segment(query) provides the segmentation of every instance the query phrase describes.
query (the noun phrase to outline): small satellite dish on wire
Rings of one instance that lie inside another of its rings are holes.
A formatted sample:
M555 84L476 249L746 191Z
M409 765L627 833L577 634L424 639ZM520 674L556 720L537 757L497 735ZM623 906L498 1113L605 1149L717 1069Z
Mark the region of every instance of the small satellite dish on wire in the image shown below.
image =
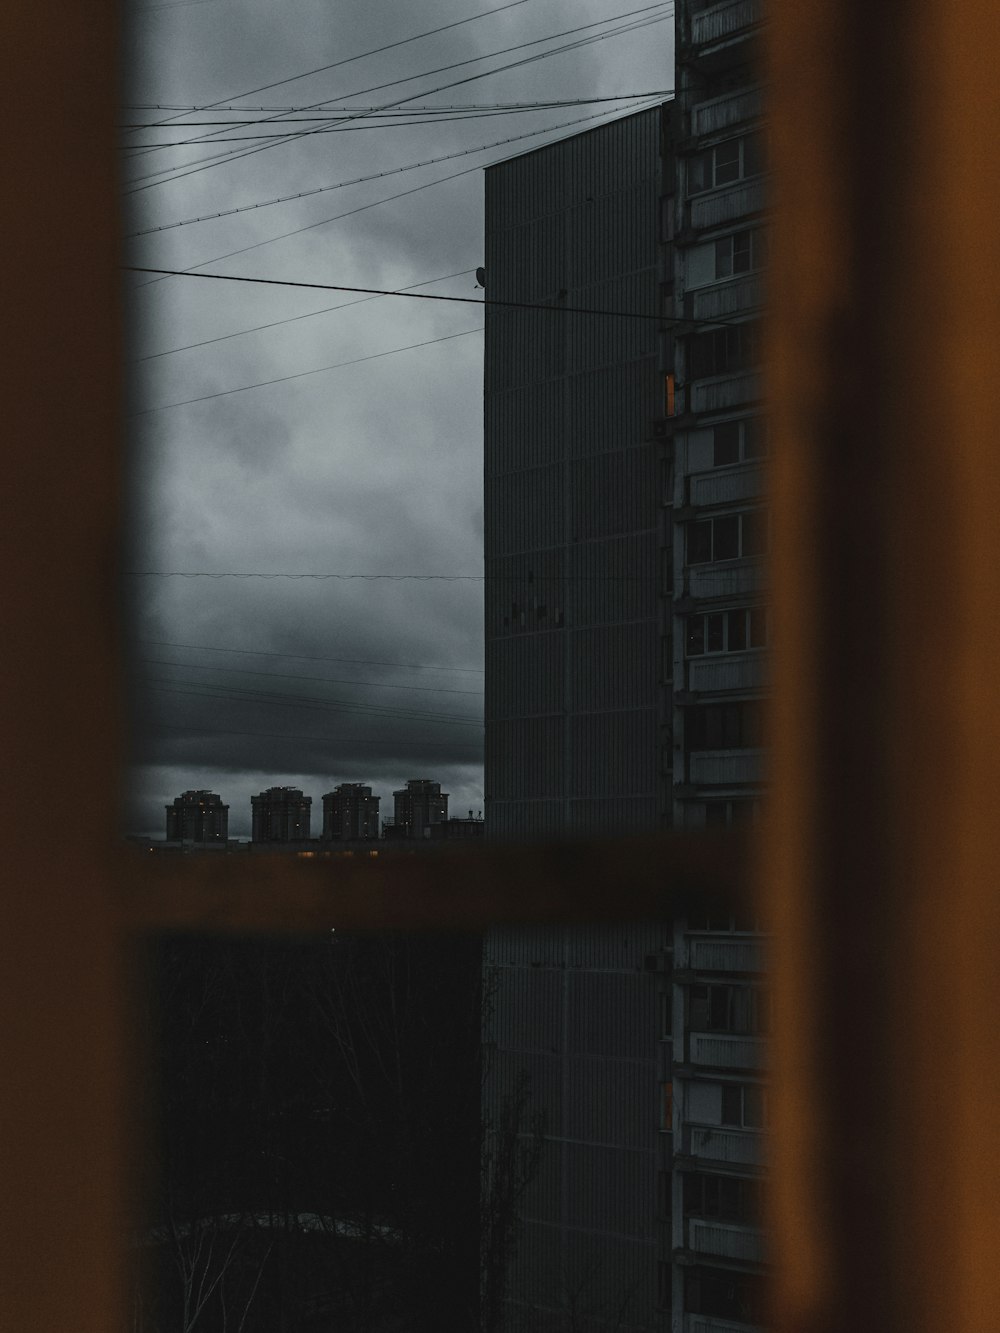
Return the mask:
M476 285L485 289L486 283L486 271L484 267L478 267L476 270Z

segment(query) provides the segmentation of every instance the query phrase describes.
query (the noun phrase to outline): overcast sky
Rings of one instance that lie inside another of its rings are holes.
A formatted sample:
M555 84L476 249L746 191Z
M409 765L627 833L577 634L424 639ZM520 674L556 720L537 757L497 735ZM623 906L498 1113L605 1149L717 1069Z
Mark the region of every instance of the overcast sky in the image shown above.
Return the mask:
M140 684L126 822L131 831L163 836L163 806L186 788L210 787L230 804L230 836L249 836L250 795L270 785L297 785L314 798L313 834L321 829L321 796L343 780L370 783L391 816L391 791L410 777L433 778L451 793L451 813L482 810L482 315L472 306L135 274L125 276L132 320L130 425L138 468L129 569L148 576L128 578ZM660 99L627 99L669 89L672 79L672 12L645 0L499 0L163 0L133 6L125 54L122 173L130 264L306 282L476 297L474 269L483 262L483 166ZM392 124L370 114L299 138L224 140L328 127L274 111L320 104L369 108L402 102ZM598 98L617 101L453 119L412 109ZM452 88L444 85L651 17L660 21ZM385 177L183 226L171 224L377 174ZM396 169L541 130L549 132L410 171ZM209 577L203 575L435 575L433 579ZM475 20L417 40L405 40L473 16ZM218 103L242 111L178 111ZM240 119L238 130L195 122ZM244 160L204 159L253 148ZM500 55L505 47L570 34Z

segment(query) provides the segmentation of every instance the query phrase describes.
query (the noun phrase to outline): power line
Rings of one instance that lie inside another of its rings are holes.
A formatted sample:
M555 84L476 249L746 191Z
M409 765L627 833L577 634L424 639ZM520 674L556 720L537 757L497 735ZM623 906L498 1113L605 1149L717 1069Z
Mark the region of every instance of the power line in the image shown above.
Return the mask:
M308 223L271 237L242 246L207 259L191 266L183 272L191 273L211 263L223 261L279 241L299 235L305 232L354 215L385 203L392 202L433 187L491 167L506 159L499 158L494 161L463 168L458 171L436 179L358 206L335 215ZM135 286L140 288L164 282L166 278L158 277ZM549 143L538 145L538 150L548 147Z
M444 745L448 750L469 749L481 753L483 744L476 742L463 742L437 737L421 741L359 737L334 737L311 734L307 736L281 733L214 728L210 731L199 730L196 735L191 735L191 729L158 722L156 730L181 732L195 740L204 740L216 735L227 735L343 745L356 745L374 748L416 748L425 749L429 746Z
M349 663L360 665L370 665L413 669L483 674L483 668L466 668L428 664L406 663L367 659L348 659L319 655L213 646L184 644L169 641L141 640L137 641L149 646L178 648L219 653L234 653L245 655L276 657L288 660L301 660L327 662L342 664Z
M387 682L357 681L295 673L262 671L228 666L223 667L181 662L172 662L159 659L142 658L143 664L176 667L188 670L208 671L229 674L240 674L279 679L311 681L317 683L328 683L366 688L377 688L437 693L448 693L481 697L482 690L467 690L444 687L418 686Z
M546 101L419 105L408 107L405 111L390 108L378 114L386 120L411 116L415 113L436 115L445 113L492 114L567 107L664 96L669 90L623 92L613 96L562 99ZM323 104L319 107L306 106L270 107L229 107L216 105L213 109L235 113L270 112L281 114L283 123L292 123L298 120L327 123L331 114L362 112L370 115L379 112L376 106L334 106ZM223 121L185 121L181 128L208 126L228 127L259 123L255 120L248 122L230 119ZM202 108L196 106L191 107L149 106L143 104L133 104L125 110L166 109L195 112ZM169 122L144 122L119 125L121 129L170 128ZM306 117L293 114L302 111L316 111L314 115Z
M214 220L253 210L310 197L342 188L372 181L506 145L600 118L609 113L605 110L478 146L459 149L436 157L305 190L265 200L236 206L215 212L143 229L127 235L125 239L133 239L210 220ZM629 107L620 107L616 110L634 109Z
M135 411L127 414L130 419L170 408L193 404L258 388L273 385L386 357L401 352L432 345L460 337L482 332L482 328L473 328L401 347L367 355L331 365L308 370L198 396L187 400L181 400Z
M431 95L571 50L653 23L662 22L668 15L670 6L658 3L620 15L586 24L560 33L461 61L354 93L348 96L357 96L442 72L539 44L636 15L666 8L667 12L599 34L489 70L479 72L434 88L395 99L379 107L379 112L403 105L419 97ZM141 176L132 178L135 189L125 190L125 194L134 194L161 184L178 180L207 169L222 160L234 161L265 151L276 144L268 143L241 152L233 150L153 173L165 178L157 182ZM303 131L299 137L304 138L316 133L319 126ZM360 112L354 119L374 113ZM317 103L316 108L325 104ZM142 181L147 184L135 184Z
M509 0L509 3L476 14L432 30L426 31L338 61L280 80L207 104L196 107L195 110L209 110L219 107L220 103L247 97L337 68L384 52L488 16L527 3L529 0ZM168 119L179 119L178 115Z
M327 313L380 299L376 296L367 296L358 300L340 303L336 305L252 327L179 347L152 353L134 359L135 364L184 351L199 348L215 343L290 323L315 317ZM475 269L468 269L434 279L414 284L399 290L408 291L474 273Z
M478 306L543 311L550 313L596 315L615 318L636 319L660 323L669 318L658 314L647 314L631 311L603 310L597 308L554 305L534 302L521 302L496 299L435 295L402 290L364 288L247 276L198 273L188 271L129 265L122 265L125 271L248 283L255 284L329 291L338 291L381 296L398 296L411 299L441 302L472 304Z
M479 719L436 713L429 710L409 710L290 694L274 694L264 691L244 690L219 686L178 686L174 683L151 680L143 682L145 690L238 703L245 703L269 706L306 708L315 711L329 711L381 719L393 719L401 721L429 721L438 726L455 725L482 727L484 723Z

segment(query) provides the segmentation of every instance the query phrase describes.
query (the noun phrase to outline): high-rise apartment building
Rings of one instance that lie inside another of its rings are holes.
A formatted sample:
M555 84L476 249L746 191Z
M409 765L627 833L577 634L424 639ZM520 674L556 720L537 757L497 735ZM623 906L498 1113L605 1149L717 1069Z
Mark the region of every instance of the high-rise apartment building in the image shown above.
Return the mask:
M189 790L174 799L171 805L166 806L166 841L225 844L228 837L228 805L223 804L220 795L204 790Z
M757 368L765 233L760 91L754 69L759 0L677 0L675 101L492 167L486 174L487 286L489 297L553 305L554 312L489 311L486 346L486 836L507 839L661 827L702 828L752 818L764 781L761 715L768 635L764 565L768 526L759 461L766 445ZM496 1120L526 1086L545 1133L538 1171L523 1203L521 1241L507 1287L507 1329L669 1329L674 1333L739 1333L755 1325L765 1253L756 1213L765 1126L763 942L753 919L687 917L643 928L491 932L486 943L488 1082L484 1114ZM619 312L604 318L570 313L572 306Z
M372 795L372 788L358 783L342 783L337 786L334 791L323 795L323 840L351 840L377 839L380 834L379 812L380 798Z
M667 713L661 697L662 573L659 560L663 399L657 321L661 291L658 215L664 191L661 144L667 110L657 106L490 168L486 174L486 283L489 298L552 305L552 311L488 310L486 330L486 836L505 840L656 828L672 804L671 774L660 765ZM520 1122L522 1133L544 1130L537 1172L521 1203L521 1236L508 1274L504 1329L657 1329L669 1307L670 1250L656 1189L672 1158L665 1113L670 1037L664 1016L671 982L660 966L673 944L670 922L646 927L491 931L484 950L486 1081L484 1112L488 1127L506 1122L527 1091ZM573 314L573 308L607 310L607 315Z
M674 184L663 210L665 265L671 279L668 312L679 322L662 370L675 376L674 416L665 424L670 473L664 528L664 564L671 569L670 603L663 606L672 644L670 717L673 746L673 824L685 828L711 827L753 818L765 779L761 722L769 628L766 588L767 517L761 460L767 448L758 363L766 236L762 106L756 63L761 14L760 0L679 0L676 9L676 94L670 121ZM674 930L672 1026L673 1167L671 1189L672 1329L679 1333L719 1333L751 1329L761 1316L761 1281L767 1257L758 1206L767 1118L766 1045L768 1018L764 944L753 918L679 918Z
M407 780L405 788L393 792L394 804L394 819L392 827L394 836L404 838L429 838L431 827L448 819L449 794L441 792L440 783L424 779Z
M299 788L277 786L251 797L252 813L252 843L283 843L304 841L310 837L311 797L305 796Z

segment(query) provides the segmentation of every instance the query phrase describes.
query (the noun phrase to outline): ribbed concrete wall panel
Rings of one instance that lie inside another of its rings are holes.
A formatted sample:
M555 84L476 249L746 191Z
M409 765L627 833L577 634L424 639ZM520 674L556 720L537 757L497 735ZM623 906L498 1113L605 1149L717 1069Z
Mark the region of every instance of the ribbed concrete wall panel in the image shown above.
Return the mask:
M629 447L642 441L648 421L662 413L662 390L653 360L648 358L598 369L587 375L576 374L565 380L565 444L568 457L578 457Z
M656 1021L656 975L644 972L617 973L581 971L569 974L569 1051L575 1055L644 1058L649 1057L649 1033Z
M507 471L536 467L556 461L562 457L562 434L565 409L565 391L563 380L550 380L487 394L485 407L485 451L484 464L487 477Z
M657 1082L652 1062L580 1057L566 1057L566 1089L562 1123L566 1137L597 1143L627 1145L634 1149L653 1150L658 1126Z
M643 923L624 923L619 926L575 926L564 929L566 966L570 968L583 968L595 971L614 970L629 972L643 971L645 957L669 945L672 937L670 925L661 923L647 922Z
M568 1215L574 1226L604 1230L645 1240L655 1219L655 1173L649 1154L616 1148L597 1148L569 1143L564 1148Z
M551 544L551 533L562 525L564 500L563 489L563 468L561 464L497 475L489 488L488 519L492 532L503 535L503 542L498 549L518 552L531 550Z
M634 315L656 315L657 272L654 266L645 269L589 286L572 288L567 294L566 304L577 308L610 312L607 317L581 314L562 316L566 341L566 372L572 374L656 355L657 324L654 320L630 317Z
M657 521L657 495L654 451L651 445L644 445L591 456L573 461L569 467L570 483L571 529L577 540L605 537L654 527Z
M567 552L567 619L571 628L603 624L621 624L633 621L654 621L657 597L656 561L657 555L656 532L649 531L598 541L579 543Z
M488 676L486 684L486 704L489 715L496 718L554 713L561 711L564 688L566 633L551 630L543 633L498 639L494 646L496 670Z
M612 1236L600 1236L584 1232L569 1232L566 1275L567 1297L573 1311L573 1321L563 1324L564 1333L624 1333L662 1327L655 1322L654 1292L655 1254L651 1247Z
M491 798L523 799L528 798L546 799L558 796L563 786L564 752L564 720L560 717L522 717L494 721L491 742L496 748L495 760L490 766L487 793Z
M563 1001L564 979L561 971L543 971L538 973L522 968L505 968L497 971L492 1002L494 1017L491 1025L496 1042L506 1050L530 1051L550 1056L563 1046Z
M487 639L491 647L498 641L506 638L561 630L564 623L570 589L567 582L566 550L552 547L538 550L488 556L486 562L485 613ZM488 655L487 689L490 685L492 657ZM487 542L493 525L487 513ZM499 551L501 544L498 540L494 545Z
M604 626L572 632L569 636L569 649L577 666L571 684L571 707L573 711L582 711L653 706L656 700L658 627L654 623L641 621L626 625Z
M658 802L656 796L635 796L626 797L586 798L573 798L568 803L568 830L575 834L596 836L643 832L655 827L658 821Z
M559 837L565 833L564 802L560 800L504 801L498 800L489 804L489 835L492 840L507 842L518 841L544 841Z
M632 711L575 715L570 720L570 754L569 775L570 791L573 796L621 797L632 796L640 797L656 786L656 749L649 739L656 736L657 721L655 707Z

